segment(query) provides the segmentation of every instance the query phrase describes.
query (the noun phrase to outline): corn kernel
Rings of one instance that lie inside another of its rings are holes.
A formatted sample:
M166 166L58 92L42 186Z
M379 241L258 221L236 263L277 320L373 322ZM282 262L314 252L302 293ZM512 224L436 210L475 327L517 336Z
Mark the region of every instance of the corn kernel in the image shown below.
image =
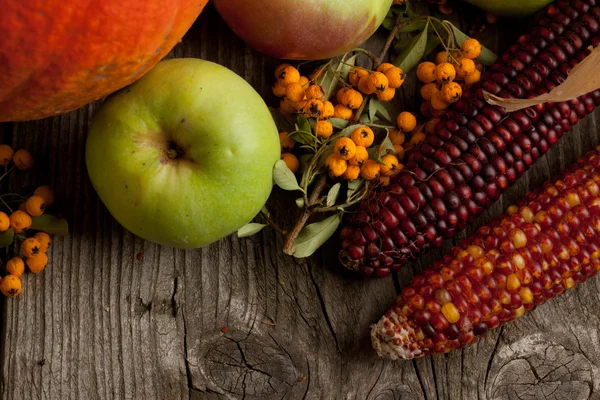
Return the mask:
M521 287L521 283L519 280L518 276L516 274L512 274L507 277L507 281L506 288L509 292L515 293L519 291Z
M524 247L527 243L527 238L525 234L521 229L516 228L512 230L511 231L510 235L512 243L514 244L515 248L519 248Z
M512 215L516 213L518 211L518 207L516 205L512 205L507 208L506 212L508 215Z
M512 263L517 269L521 269L525 268L526 262L525 264L525 260L522 255L517 253L518 254L514 254L512 258Z
M593 197L596 197L600 191L600 187L592 180L590 180L586 182L586 188Z
M523 206L525 207L521 207L520 211L520 215L524 218L526 222L530 223L534 221L534 215L532 211L529 207Z
M581 202L579 195L576 193L569 193L568 195L567 193L566 199L569 204L572 207L574 207L582 203Z
M533 302L533 294L530 288L528 287L522 287L519 292L519 295L523 304L528 304Z
M563 280L564 285L566 289L571 289L575 287L575 283L574 279L570 277ZM443 312L443 309L442 310Z
M452 299L449 293L446 289L439 289L435 292L434 296L436 300L439 304L443 306L452 301Z
M536 214L535 215L535 221L541 224L543 224L548 218L545 211L540 211Z
M467 247L466 251L470 254L475 258L479 258L480 257L484 254L484 249L479 246L473 245L471 245Z
M445 304L442 308L442 313L450 323L457 323L460 318L460 314L458 310L454 304L450 302L450 303Z
M513 311L513 314L515 318L518 318L525 314L525 310L524 306L521 306Z

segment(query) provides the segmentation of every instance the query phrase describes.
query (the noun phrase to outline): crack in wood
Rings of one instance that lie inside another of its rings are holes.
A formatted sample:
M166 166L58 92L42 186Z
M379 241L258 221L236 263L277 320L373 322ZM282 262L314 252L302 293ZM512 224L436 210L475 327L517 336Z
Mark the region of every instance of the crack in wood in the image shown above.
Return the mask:
M340 346L334 329L327 311L324 299L322 295L319 287L314 277L312 270L312 263L308 262L306 265L308 272L310 278L315 288L316 292L321 308L323 315L327 323L329 330L334 341L337 349L340 354L343 352Z

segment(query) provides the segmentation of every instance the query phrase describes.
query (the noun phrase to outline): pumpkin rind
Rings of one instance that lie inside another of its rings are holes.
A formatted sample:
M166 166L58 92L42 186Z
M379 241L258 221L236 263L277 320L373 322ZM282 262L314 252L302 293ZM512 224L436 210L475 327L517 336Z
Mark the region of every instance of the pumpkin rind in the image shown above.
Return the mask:
M67 112L107 95L133 82L149 70L177 44L203 9L208 0L164 0L160 1L120 0L46 0L42 1L26 0L0 0L0 94L0 121L18 121L38 119Z

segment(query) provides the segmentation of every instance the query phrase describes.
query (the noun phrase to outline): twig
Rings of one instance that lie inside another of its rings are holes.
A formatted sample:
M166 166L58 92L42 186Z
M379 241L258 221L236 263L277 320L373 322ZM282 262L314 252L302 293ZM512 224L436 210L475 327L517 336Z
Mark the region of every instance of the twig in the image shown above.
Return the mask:
M262 216L269 225L279 233L282 235L286 235L288 232L279 227L273 220L270 215L263 213L261 213Z
M296 239L306 223L310 217L313 213L311 207L319 197L324 187L325 189L327 174L321 175L314 188L308 200L308 204L305 204L303 213L296 223L293 229L287 234L286 239L283 250L285 254L291 255L293 252L293 246Z

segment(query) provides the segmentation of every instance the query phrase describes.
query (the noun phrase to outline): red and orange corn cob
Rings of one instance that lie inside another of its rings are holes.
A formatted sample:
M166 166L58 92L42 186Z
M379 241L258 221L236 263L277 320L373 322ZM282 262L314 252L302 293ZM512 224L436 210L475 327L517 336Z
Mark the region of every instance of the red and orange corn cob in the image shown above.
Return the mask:
M547 92L564 81L570 70L588 54L587 47L600 43L600 7L596 7L596 0L559 0L546 9L546 14L530 34L522 37L484 75L480 84L465 91L463 98L451 106L433 134L428 136L423 143L407 152L406 168L393 178L389 186L373 190L341 232L342 246L339 258L347 268L383 278L432 246L439 247L443 240L462 230L486 209L565 133L575 123L600 105L600 90L568 102L539 105L508 114L501 108L487 104L483 99L483 89L502 97L528 98Z
M371 329L372 344L379 355L394 359L410 359L436 353L444 353L476 342L489 331L521 316L526 312L595 275L600 269L600 153L596 151L588 154L560 176L546 183L538 190L530 193L516 206L512 206L499 218L481 227L420 276L414 277L410 285L404 288L396 303Z

